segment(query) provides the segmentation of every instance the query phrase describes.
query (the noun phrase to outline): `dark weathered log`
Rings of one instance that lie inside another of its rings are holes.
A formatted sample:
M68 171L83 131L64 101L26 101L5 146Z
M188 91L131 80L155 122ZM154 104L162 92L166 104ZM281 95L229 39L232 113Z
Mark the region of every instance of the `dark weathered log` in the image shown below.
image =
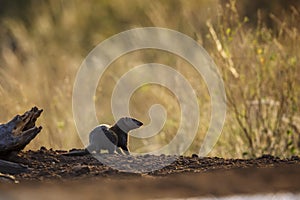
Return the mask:
M17 174L25 172L28 170L27 166L25 166L21 164L11 162L2 160L0 160L0 173L9 174Z
M26 166L12 162L6 160L11 158L11 156L15 155L25 147L31 140L35 138L37 134L41 131L42 127L35 127L35 123L38 117L39 117L43 110L39 110L37 107L33 107L30 111L25 112L23 115L19 115L15 116L12 120L5 124L0 124L0 158L5 159L3 160L0 159L0 173L12 174L16 174L24 172L28 170Z
M0 183L3 183L1 182L6 183L18 183L20 182L16 180L14 176L6 174L4 174L0 173Z
M33 107L30 111L25 112L24 114L20 116L20 115L15 116L11 121L5 124L0 125L0 156L2 157L8 155L13 152L18 152L22 150L31 140L35 138L37 134L41 131L42 127L37 127L36 128L35 123L38 117L39 117L43 110L39 110L37 107Z

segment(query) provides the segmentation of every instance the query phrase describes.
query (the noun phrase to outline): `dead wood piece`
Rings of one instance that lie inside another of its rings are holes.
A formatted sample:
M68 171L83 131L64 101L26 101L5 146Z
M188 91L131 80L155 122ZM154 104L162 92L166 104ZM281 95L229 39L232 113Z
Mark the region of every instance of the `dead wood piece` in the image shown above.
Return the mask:
M0 173L9 174L17 174L26 172L29 169L24 165L15 163L3 160L0 160Z
M11 175L5 174L0 173L0 184L1 182L6 183L19 183L19 181L17 181L15 177Z
M25 148L25 147L31 140L35 138L37 134L41 131L42 127L37 127L36 128L35 123L38 117L39 117L43 110L41 108L40 111L37 107L33 107L30 111L25 112L23 115L19 115L15 116L12 120L5 124L0 125L0 155L2 158L8 155L13 152L18 152Z

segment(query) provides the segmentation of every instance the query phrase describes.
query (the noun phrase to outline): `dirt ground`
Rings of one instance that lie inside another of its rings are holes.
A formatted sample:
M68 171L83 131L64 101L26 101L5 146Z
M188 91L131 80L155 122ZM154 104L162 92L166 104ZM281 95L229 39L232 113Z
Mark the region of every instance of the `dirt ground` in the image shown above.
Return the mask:
M55 151L42 148L38 151L34 151L20 152L19 157L10 160L23 163L30 168L29 172L14 175L15 181L19 182L18 184L6 182L13 182L3 178L0 182L0 199L81 199L85 198L90 199L129 199L162 198L181 198L205 196L213 197L236 194L243 194L287 192L300 193L300 158L296 156L286 159L282 159L268 155L255 159L225 159L213 157L209 157L201 158L195 155L188 157L178 157L162 155L158 156L151 155L135 156L125 156L104 154L102 158L109 162L109 166L103 164L91 155L79 156L64 156L65 151ZM149 169L173 161L171 164L155 171Z

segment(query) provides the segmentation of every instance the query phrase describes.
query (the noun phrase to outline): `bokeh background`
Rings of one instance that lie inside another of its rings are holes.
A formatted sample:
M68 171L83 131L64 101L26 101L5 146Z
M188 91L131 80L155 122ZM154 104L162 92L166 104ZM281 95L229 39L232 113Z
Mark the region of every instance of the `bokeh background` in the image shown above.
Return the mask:
M209 156L252 158L264 154L271 154L281 157L299 155L300 147L300 101L300 72L299 61L300 39L299 34L300 2L296 0L262 0L258 1L210 0L168 0L148 1L130 0L126 1L116 0L89 1L65 0L36 0L18 1L0 0L0 100L1 122L5 123L18 113L22 113L35 105L45 110L38 122L44 129L26 149L37 149L43 146L56 149L66 149L83 147L76 130L72 114L72 90L77 71L83 60L96 45L113 35L132 28L153 26L168 28L181 32L193 38L206 49L217 65L224 80L228 103L227 116L222 135ZM131 53L120 58L111 65L100 81L94 98L98 118L101 123L114 123L110 105L112 91L119 78L131 68L140 64L154 62L169 65L184 75L197 93L201 120L197 136L186 154L198 153L210 120L210 99L207 88L200 75L185 60L165 52L154 50L144 50ZM158 103L164 106L167 112L167 121L161 132L154 137L146 139L130 138L130 151L143 152L155 149L167 144L175 135L180 122L180 107L174 95L166 89L157 85L146 85L135 92L131 99L130 113L145 123L149 123L148 109L154 104ZM176 85L179 91L181 85Z

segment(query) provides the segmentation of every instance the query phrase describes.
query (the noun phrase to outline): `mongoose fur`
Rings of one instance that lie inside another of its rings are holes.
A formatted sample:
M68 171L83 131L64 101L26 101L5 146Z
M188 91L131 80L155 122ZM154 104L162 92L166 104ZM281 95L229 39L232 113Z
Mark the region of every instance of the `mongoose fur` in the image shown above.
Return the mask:
M102 150L107 150L111 154L115 152L115 151L120 154L123 154L120 148L122 149L125 154L129 155L129 151L127 146L128 144L128 132L134 129L136 129L143 125L143 123L133 118L123 117L118 120L117 123L112 126L106 124L102 124L96 127L90 132L89 137L89 144L84 150L74 151L62 155L71 156L81 156L86 155L93 152L98 153Z

